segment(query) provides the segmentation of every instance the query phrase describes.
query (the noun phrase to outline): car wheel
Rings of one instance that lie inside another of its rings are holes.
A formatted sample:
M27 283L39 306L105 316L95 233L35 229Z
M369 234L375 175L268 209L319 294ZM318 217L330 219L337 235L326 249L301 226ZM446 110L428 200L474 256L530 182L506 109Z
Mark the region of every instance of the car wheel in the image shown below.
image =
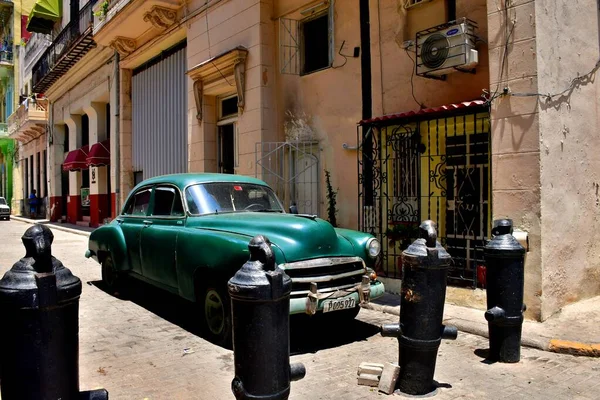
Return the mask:
M102 276L102 280L105 285L109 291L113 293L118 292L122 288L122 284L123 278L122 274L116 271L111 255L107 255L102 261L101 266Z
M226 290L216 285L208 285L203 291L202 301L203 329L208 339L219 345L228 346L231 344L231 338L232 328L231 317L230 298Z

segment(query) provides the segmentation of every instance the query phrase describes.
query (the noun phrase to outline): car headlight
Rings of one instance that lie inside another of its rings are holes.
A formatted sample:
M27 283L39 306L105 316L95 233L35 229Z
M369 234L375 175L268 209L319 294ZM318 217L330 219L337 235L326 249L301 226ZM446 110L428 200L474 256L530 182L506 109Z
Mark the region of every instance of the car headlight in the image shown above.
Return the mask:
M372 238L367 241L366 248L368 255L372 258L376 258L380 253L381 249L381 245L379 241L375 238Z

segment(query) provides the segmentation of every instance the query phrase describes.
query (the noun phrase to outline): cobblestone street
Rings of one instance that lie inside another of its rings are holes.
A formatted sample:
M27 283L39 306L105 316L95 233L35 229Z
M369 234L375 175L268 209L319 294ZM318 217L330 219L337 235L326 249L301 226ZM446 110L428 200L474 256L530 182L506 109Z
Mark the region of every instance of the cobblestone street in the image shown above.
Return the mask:
M83 290L80 307L80 385L82 390L104 387L109 391L111 399L233 399L230 387L234 369L232 352L208 342L197 334L195 309L192 305L142 284L136 284L125 300L102 291L99 264L84 257L88 237L54 230L53 255L82 280ZM590 400L600 398L600 359L567 356L524 348L521 363L513 365L489 364L484 361L487 339L460 332L456 341L442 343L435 377L441 386L435 399L573 399ZM303 380L293 383L291 399L338 399L342 400L386 398L375 389L356 385L356 371L360 362L397 362L397 340L381 337L377 332L377 324L394 322L396 317L369 310L361 310L357 321L347 325L343 332L330 329L318 330L314 324L308 325L295 318L292 328L292 362L303 362L308 372ZM25 252L19 238L30 225L15 221L0 223L0 274L4 274Z

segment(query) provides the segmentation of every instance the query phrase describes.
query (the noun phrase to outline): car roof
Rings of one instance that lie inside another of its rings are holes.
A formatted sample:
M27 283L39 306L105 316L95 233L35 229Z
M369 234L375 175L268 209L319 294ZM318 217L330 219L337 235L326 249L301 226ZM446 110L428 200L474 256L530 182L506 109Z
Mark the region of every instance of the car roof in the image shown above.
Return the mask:
M183 173L179 174L172 174L159 176L147 179L138 184L136 188L143 186L169 183L177 186L182 190L189 185L194 184L217 182L226 182L249 183L268 186L264 181L254 178L242 175L215 173Z

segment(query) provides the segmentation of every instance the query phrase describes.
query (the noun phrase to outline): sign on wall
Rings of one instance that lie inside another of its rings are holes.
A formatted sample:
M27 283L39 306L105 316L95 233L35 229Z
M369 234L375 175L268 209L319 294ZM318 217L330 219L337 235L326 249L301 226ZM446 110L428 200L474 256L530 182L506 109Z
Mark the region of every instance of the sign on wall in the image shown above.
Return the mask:
M89 195L90 193L90 189L88 188L81 188L81 203L82 207L89 207L90 205L90 199Z

